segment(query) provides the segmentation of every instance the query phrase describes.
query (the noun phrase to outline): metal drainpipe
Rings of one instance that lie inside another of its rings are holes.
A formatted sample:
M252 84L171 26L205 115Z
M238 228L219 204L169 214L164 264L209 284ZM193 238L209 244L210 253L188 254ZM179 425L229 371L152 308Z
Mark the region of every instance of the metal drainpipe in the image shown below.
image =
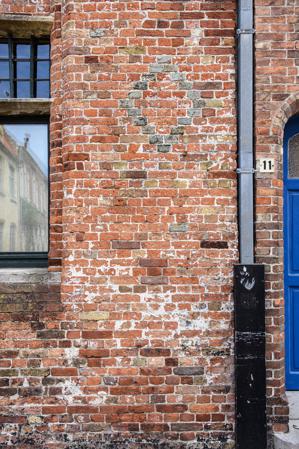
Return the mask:
M253 164L253 36L254 32L253 25L253 0L238 0L238 23L237 36L238 50L237 54L238 60L238 166L237 170L239 183L238 196L239 219L240 264L250 264L254 263L254 230L253 207L253 177L254 173Z
M236 449L266 449L267 445L266 394L265 345L265 303L264 266L254 264L254 189L253 146L253 79L254 75L253 52L253 0L238 0L238 27L237 31L238 55L238 180L239 234L240 264L235 266L234 287L235 307L235 380L236 416Z

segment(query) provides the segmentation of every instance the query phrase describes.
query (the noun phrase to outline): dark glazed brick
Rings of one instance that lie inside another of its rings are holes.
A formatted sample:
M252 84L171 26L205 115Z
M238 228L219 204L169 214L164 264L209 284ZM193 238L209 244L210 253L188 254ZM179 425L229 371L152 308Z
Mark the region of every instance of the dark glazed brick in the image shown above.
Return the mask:
M174 373L175 374L181 376L187 376L202 375L204 372L204 368L200 367L178 367L173 369Z
M43 339L61 339L65 338L65 333L64 331L52 330L40 330L42 331L37 331L37 337Z
M170 351L169 349L161 348L144 348L140 350L140 354L141 356L150 357L169 357L171 352Z
M99 59L97 56L85 56L84 61L86 64L93 63L98 63Z
M125 177L124 175L125 178L140 179L146 179L147 177L147 172L145 171L135 171L131 170L133 171L128 171L124 173Z
M205 240L201 241L201 248L214 249L224 249L228 248L228 242L224 241L216 241L208 240Z
M145 90L149 87L148 86L147 82L141 81L140 82L136 82L134 85L134 89L139 90Z
M17 394L18 391L17 388L0 388L0 396L12 396L16 394Z

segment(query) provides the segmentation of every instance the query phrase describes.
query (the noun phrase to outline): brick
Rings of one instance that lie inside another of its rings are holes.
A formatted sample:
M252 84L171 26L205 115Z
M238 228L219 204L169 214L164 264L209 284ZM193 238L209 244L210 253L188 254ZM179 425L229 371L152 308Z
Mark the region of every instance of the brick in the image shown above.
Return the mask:
M147 82L143 81L139 81L141 82L136 82L134 85L134 89L139 90L146 90L148 86Z
M187 409L188 411L188 406L184 404L158 404L156 407L157 411L163 413L181 413L186 411Z
M0 396L12 396L16 394L17 394L18 390L15 388L0 388Z
M158 152L163 153L168 153L171 149L171 145L159 145L157 146Z
M42 414L45 415L53 415L62 414L66 413L66 406L64 405L54 405L50 406L43 406L42 409Z
M109 357L110 353L111 352L107 349L80 349L80 356L83 357L92 358L92 357L96 358L105 357Z
M228 248L228 242L224 241L201 241L201 248L209 248L220 249L224 249Z
M201 375L204 373L204 369L201 367L184 367L180 366L182 367L177 367L173 369L174 374L181 376L190 376Z
M51 370L51 374L52 376L63 377L76 376L78 375L78 371L76 368L62 367L60 368L52 368Z
M184 223L174 223L169 226L169 232L187 232L188 230L188 224Z
M112 332L113 331L82 331L82 338L87 339L111 339L113 335Z
M86 405L79 406L81 405L77 405L75 406L68 406L67 409L67 413L72 414L81 414L79 415L88 414L97 413L98 409L99 408L95 407Z
M115 249L139 249L140 247L140 242L130 241L112 241L112 248Z
M124 178L141 179L146 179L147 177L147 173L144 171L128 171L124 172Z
M154 285L160 285L167 284L168 282L168 278L165 276L142 276L141 279L141 284Z
M141 259L143 258L139 259L139 263L141 267L167 267L168 264L167 259Z
M170 352L171 353L169 349L161 348L144 348L140 350L140 355L146 357L166 357L170 356Z
M80 315L80 319L84 321L97 321L108 320L109 318L109 312L99 312L94 311L90 312L81 312Z

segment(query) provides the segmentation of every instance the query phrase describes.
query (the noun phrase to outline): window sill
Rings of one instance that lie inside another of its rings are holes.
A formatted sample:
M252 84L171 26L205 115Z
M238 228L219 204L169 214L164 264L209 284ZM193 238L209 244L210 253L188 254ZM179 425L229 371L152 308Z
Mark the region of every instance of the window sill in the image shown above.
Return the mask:
M0 270L0 284L33 284L37 283L42 284L49 284L47 283L56 284L60 284L60 273L56 272L50 272L45 268L4 268Z
M50 108L52 99L46 98L47 99L39 98L30 98L26 99L16 98L9 98L5 99L0 99L0 115L4 116L15 115L37 115L37 116L50 114Z

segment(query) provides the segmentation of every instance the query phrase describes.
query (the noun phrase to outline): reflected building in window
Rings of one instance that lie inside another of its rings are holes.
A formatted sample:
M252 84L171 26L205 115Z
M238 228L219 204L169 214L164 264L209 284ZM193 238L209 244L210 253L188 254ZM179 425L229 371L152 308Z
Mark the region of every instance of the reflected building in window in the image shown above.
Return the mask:
M41 141L40 148L31 149L30 134L19 132L18 125L0 125L0 240L0 252L47 252L48 248L48 171L45 161L47 157L47 143ZM34 125L38 127L47 125ZM26 128L30 130L30 125Z

